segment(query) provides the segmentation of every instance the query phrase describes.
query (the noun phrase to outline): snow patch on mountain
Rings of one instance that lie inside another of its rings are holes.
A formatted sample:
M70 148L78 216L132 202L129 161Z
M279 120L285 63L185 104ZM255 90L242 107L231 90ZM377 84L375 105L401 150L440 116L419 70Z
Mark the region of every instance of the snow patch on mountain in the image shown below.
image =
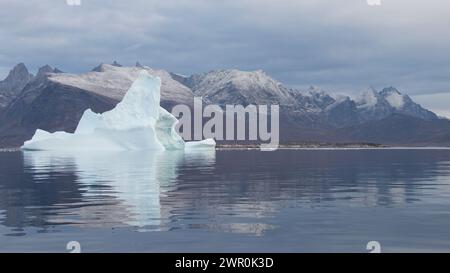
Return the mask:
M378 102L378 97L379 95L375 89L371 88L369 88L362 93L359 98L356 99L356 102L358 106L358 108L369 108L375 106Z
M189 80L185 80L186 84L190 85L195 95L204 97L206 101L215 102L221 104L229 103L236 104L265 104L269 103L276 104L288 104L292 103L292 96L287 88L277 81L273 79L261 70L253 71L243 71L232 69L230 70L217 70L201 75L193 75Z
M102 64L90 72L77 75L64 73L62 74L51 74L49 78L50 80L61 84L75 87L118 100L121 100L125 93L137 78L142 70L146 71L151 75L161 78L162 82L161 91L162 89L162 99L168 101L173 101L181 103L192 103L193 99L193 93L189 88L172 79L170 73L164 70L157 69L153 69L147 66L123 67L116 64L112 65Z
M404 103L404 99L403 95L401 95L397 93L392 93L387 96L386 95L386 100L388 101L391 106L397 109L401 109L403 106L405 102Z

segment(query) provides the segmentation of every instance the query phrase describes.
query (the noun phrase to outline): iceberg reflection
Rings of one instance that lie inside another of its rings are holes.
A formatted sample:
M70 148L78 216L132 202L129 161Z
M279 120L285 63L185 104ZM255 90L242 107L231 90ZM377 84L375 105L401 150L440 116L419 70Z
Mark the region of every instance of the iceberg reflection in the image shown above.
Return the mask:
M165 196L166 192L177 188L176 183L179 165L188 162L192 162L208 164L214 163L215 157L215 150L186 152L182 151L140 151L98 152L94 153L84 152L72 152L24 151L24 162L25 168L29 168L35 180L48 180L53 173L73 173L76 177L76 181L81 192L80 208L68 208L66 213L58 213L53 216L58 219L51 219L52 223L69 222L85 226L128 226L145 227L154 230L162 230L165 221L169 221L170 215L170 209L162 209L161 198Z

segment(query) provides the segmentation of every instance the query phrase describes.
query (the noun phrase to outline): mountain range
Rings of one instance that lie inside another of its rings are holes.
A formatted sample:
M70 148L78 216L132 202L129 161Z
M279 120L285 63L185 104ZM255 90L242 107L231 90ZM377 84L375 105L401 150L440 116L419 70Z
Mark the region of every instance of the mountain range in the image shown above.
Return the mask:
M162 79L161 96L161 106L170 112L173 105L182 104L192 106L194 97L202 97L205 104L217 104L221 105L234 104L246 105L253 104L280 104L280 134L281 142L321 142L344 143L367 142L390 145L433 145L446 146L450 145L450 121L440 118L435 114L416 103L407 95L392 87L387 87L380 91L370 88L365 91L356 99L345 96L334 96L316 87L305 90L290 88L277 81L262 71L216 70L201 74L186 76L137 64L131 67L125 67L115 62L111 64L101 64L88 72L80 74L65 73L48 65L41 67L36 75L32 75L24 64L19 64L12 69L6 79L0 82L0 148L20 147L24 142L32 137L37 128L52 132L61 131L73 132L85 110L90 108L95 112L101 113L110 110L120 101L139 73L143 69Z

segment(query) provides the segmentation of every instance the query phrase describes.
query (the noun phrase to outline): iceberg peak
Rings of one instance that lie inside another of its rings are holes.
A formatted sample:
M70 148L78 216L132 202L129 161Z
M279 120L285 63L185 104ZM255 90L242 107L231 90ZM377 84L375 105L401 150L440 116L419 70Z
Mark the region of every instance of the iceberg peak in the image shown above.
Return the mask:
M21 148L27 150L177 150L184 149L185 144L183 139L177 134L175 127L178 121L175 117L160 106L160 95L161 79L150 75L146 70L142 70L122 100L115 108L102 114L94 113L90 108L85 111L74 134L63 132L50 133L42 130L37 130L33 138L25 143ZM215 147L214 139L207 142L209 147Z

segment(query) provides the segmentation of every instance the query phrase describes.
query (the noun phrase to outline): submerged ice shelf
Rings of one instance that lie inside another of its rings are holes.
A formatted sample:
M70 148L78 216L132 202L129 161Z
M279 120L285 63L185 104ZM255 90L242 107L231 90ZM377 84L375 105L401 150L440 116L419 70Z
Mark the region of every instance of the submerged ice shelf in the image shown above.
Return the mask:
M32 139L24 143L21 149L28 150L84 151L101 150L110 151L133 150L173 150L215 148L215 140L209 139L203 141L186 143L176 132L175 127L178 121L173 115L160 106L160 92L161 82L160 78L151 76L146 71L142 71L139 76L133 83L121 102L117 104L115 108L102 114L96 114L89 109L85 111L74 133L60 132L51 133L38 129Z

